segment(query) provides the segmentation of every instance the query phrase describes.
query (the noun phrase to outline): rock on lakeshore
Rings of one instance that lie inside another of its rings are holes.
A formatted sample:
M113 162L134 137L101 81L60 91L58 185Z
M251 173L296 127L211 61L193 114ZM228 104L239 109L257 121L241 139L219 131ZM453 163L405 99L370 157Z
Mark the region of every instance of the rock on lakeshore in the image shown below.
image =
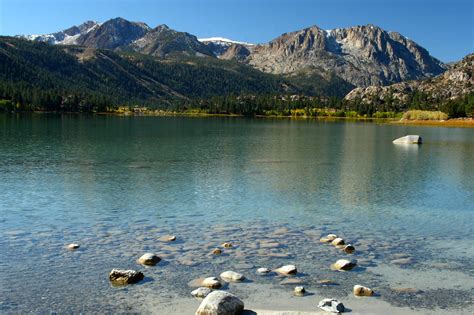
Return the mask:
M127 270L113 269L109 274L109 280L114 284L119 285L123 285L136 283L142 280L143 280L144 276L142 272L137 271L133 270Z
M143 255L138 259L137 258L137 263L144 265L150 266L154 266L155 265L161 261L161 258L156 255L152 253L146 253Z
M335 299L324 299L319 302L318 307L323 310L328 312L339 313L340 313L345 311L345 308L343 304L337 300Z
M214 291L207 295L205 299L201 303L195 314L198 315L237 315L241 313L244 309L244 303L236 296L230 293L223 291L217 290L219 291Z

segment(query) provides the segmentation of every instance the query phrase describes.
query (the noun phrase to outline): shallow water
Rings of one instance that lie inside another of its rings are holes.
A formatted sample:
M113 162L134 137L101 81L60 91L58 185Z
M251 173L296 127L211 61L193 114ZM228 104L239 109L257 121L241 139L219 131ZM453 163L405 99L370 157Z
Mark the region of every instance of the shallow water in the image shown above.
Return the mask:
M244 273L250 281L244 284L231 284L226 288L245 299L253 296L256 285L266 285L271 290L291 292L292 286L278 284L282 279L273 275L262 277L255 274L256 268L263 266L273 268L290 263L295 263L306 286L318 294L346 299L354 283L376 288L379 295L373 299L383 300L394 306L409 306L422 312L434 309L461 310L472 304L474 275L471 262L474 257L473 241L474 197L474 130L391 125L369 123L223 118L133 117L32 115L20 116L0 116L0 313L99 312L158 312L181 298L189 297L188 281L203 276L217 276L227 268ZM146 280L137 285L117 288L109 284L107 274L113 268L132 268L145 271ZM321 236L333 231L357 247L351 256L318 241ZM352 272L338 273L328 267L338 258L356 258L360 265ZM158 265L149 269L138 265L134 261L144 252L157 252L165 259ZM406 134L421 134L424 145L399 146L391 143L393 139ZM236 245L217 257L208 253L226 240ZM167 234L177 235L177 242L162 243L157 238ZM63 247L72 241L82 245L73 253ZM416 288L418 292L396 293L393 288ZM317 280L332 279L338 285L322 286ZM409 257L410 264L398 265L396 259Z

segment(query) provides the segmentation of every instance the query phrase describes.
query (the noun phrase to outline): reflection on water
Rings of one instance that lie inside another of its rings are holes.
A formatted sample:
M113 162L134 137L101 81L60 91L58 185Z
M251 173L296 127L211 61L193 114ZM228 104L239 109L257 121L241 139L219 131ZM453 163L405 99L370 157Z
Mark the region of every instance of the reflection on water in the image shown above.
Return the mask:
M472 242L474 186L474 136L473 130L336 122L210 118L72 116L0 116L0 301L0 312L24 311L34 308L43 312L116 311L139 311L135 301L153 293L168 304L171 297L186 297L189 293L186 283L194 278L218 274L228 267L254 274L246 269L292 262L300 266L310 287L318 286L317 280L328 277L342 283L337 288L325 288L330 295L338 296L350 289L352 278L380 286L383 298L394 304L429 303L428 295L435 296L433 282L418 285L428 293L416 299L402 300L391 293L390 288L404 286L392 275L402 268L406 279L421 269L426 274L449 272L451 300L440 298L437 307L451 307L472 297L464 285L473 272L462 267L473 254L472 250L457 245ZM113 267L140 268L133 261L145 251L156 251L163 255L167 265L145 269L149 281L133 288L116 289L109 286L106 274ZM340 253L319 244L319 236L334 231L355 243L363 272L336 275L326 268ZM424 145L401 146L392 144L392 140L407 134L421 134ZM224 240L240 244L232 251L220 257L209 256L209 251ZM413 265L401 266L390 263L395 254L410 255ZM159 243L156 239L164 233L177 234L180 241L171 245ZM76 241L84 245L75 253L64 251L64 244ZM274 277L262 279L248 275L256 283L279 284ZM278 239L279 247L267 248L259 245L267 239ZM272 232L282 228L289 229L282 236ZM118 307L114 299L122 301Z

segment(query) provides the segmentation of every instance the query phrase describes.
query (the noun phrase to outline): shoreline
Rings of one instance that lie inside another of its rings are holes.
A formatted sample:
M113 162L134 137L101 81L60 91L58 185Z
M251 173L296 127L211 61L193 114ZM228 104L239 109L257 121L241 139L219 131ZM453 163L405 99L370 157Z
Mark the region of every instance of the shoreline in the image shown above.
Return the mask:
M220 114L198 113L174 112L144 113L123 113L103 112L91 113L63 112L32 111L34 112L15 113L18 114L23 114L27 113L42 114L76 115L91 115L112 116L135 117L189 117L193 118L214 117L247 118L272 119L307 120L330 121L336 122L337 121L364 122L399 125L412 126L440 127L457 128L474 128L474 118L456 118L445 120L410 120L394 118L359 117L342 117L320 116L310 117L312 116L288 116L266 115L259 115L249 116L238 114Z
M307 294L301 297L297 297L292 294L293 286L283 289L275 289L272 285L252 284L253 288L250 294L241 299L246 307L242 315L319 315L332 314L318 308L317 306L319 301L330 296L316 288L310 288ZM421 308L413 308L409 306L397 306L381 299L377 296L369 297L356 297L349 293L346 297L337 299L343 303L347 310L341 314L366 315L371 314L410 315L425 314L440 315L448 313L469 314L473 311L472 307L465 309L449 308L443 309L436 307L431 309ZM163 303L159 305L155 302L156 298L152 295L148 295L141 307L140 311L144 313L163 314L193 314L199 306L203 299L187 297L174 298L172 302ZM224 290L239 296L242 291L236 288L235 290ZM238 284L242 286L246 284Z

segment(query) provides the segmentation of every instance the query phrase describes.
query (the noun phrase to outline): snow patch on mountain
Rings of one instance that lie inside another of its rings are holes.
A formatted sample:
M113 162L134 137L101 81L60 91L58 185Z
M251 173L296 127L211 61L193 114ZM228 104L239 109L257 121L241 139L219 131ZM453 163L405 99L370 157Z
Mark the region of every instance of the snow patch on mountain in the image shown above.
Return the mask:
M209 38L198 38L199 41L204 43L211 42L218 44L224 45L239 44L248 46L252 46L256 45L251 43L245 42L237 41L222 37L211 37Z

